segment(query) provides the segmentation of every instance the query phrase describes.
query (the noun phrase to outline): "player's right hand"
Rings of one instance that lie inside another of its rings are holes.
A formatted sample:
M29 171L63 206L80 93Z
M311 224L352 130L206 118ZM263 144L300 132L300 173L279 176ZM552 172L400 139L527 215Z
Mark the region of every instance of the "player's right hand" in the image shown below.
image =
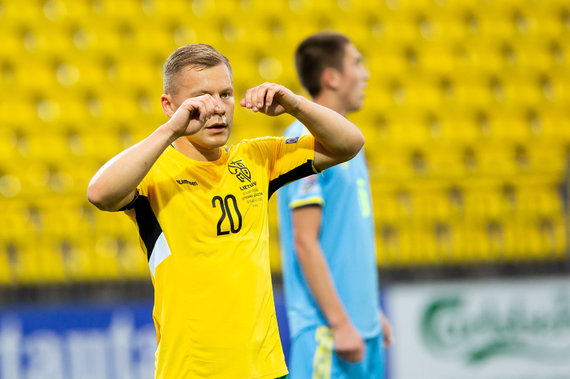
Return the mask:
M224 117L222 117L225 113L224 107L210 94L206 94L195 97L186 99L177 109L166 124L172 131L175 138L182 136L192 135L200 131L211 117L220 116L224 123L226 122Z
M349 321L338 326L332 328L334 344L334 349L337 355L351 363L359 362L363 360L365 351L364 341L354 327Z

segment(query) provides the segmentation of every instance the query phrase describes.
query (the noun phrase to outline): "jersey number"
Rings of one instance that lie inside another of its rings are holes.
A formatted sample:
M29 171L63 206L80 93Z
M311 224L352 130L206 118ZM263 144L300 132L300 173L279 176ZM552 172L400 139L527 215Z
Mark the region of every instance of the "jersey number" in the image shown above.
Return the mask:
M213 197L212 202L213 208L216 208L218 203L221 210L221 216L217 224L217 236L226 235L230 233L237 233L241 230L242 224L242 216L238 208L237 201L235 197L231 194L223 198L221 196L217 196ZM222 230L222 225L227 215L230 225L230 230ZM233 210L236 215L232 215L232 210L230 207L230 200L233 205ZM237 217L237 228L235 223Z
M371 206L369 198L369 193L367 189L365 180L361 178L357 179L358 190L359 204L361 209L362 217L366 217L370 216L372 212L371 210Z

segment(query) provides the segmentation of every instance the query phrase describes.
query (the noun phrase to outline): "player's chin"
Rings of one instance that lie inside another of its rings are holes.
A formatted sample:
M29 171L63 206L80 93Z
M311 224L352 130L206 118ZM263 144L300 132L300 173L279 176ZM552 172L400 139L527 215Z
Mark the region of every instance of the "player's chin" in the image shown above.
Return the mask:
M353 112L357 111L361 109L363 105L363 98L362 101L356 101L349 105L348 110L349 112Z
M225 145L229 139L230 131L228 128L226 128L223 130L210 131L206 136L207 144L213 147L220 147Z

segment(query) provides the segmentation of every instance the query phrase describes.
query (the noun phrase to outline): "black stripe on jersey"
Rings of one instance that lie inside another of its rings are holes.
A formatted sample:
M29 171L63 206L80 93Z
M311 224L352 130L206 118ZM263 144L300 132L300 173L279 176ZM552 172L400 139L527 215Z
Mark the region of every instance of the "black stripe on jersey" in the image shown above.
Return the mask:
M140 236L145 245L147 253L147 259L150 260L151 255L157 240L162 233L161 227L152 209L149 201L146 196L139 196L134 203L135 215L138 226Z
M270 198L274 192L283 186L289 183L302 178L316 173L314 166L313 160L308 160L308 161L292 170L285 173L274 179L270 181L269 185L268 198Z

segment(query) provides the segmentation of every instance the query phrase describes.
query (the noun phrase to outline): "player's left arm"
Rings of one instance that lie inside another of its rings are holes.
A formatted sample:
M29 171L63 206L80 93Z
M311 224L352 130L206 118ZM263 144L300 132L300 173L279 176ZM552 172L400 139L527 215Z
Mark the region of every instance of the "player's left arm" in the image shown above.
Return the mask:
M387 348L394 343L394 339L391 325L389 321L384 314L384 312L380 311L380 319L383 332L384 346L386 348Z
M316 169L320 171L339 163L349 160L359 152L364 143L364 138L358 127L338 113L326 107L322 106L294 93L285 87L274 83L265 83L246 91L245 97L240 101L240 105L249 109L272 116L289 113L303 123L315 138L315 156L314 165Z

